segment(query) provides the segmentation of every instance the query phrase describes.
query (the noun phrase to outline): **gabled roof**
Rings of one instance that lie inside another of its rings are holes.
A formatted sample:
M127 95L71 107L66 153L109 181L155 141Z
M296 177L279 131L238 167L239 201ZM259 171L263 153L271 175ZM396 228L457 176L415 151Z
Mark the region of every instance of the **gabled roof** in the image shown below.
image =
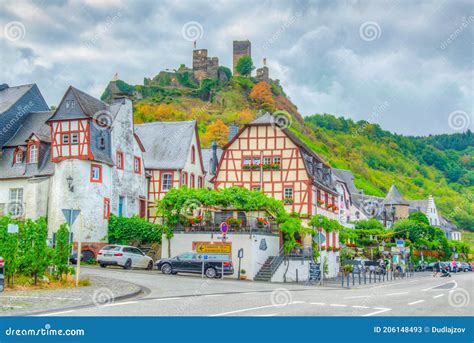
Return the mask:
M350 170L346 170L334 168L332 168L333 173L336 178L345 183L348 189L351 194L359 194L360 192L356 187L354 181L355 180L354 176Z
M406 201L409 205L410 210L415 211L419 211L425 213L427 212L429 203L429 200L408 200Z
M28 85L23 85L11 87L7 87L0 90L0 114L1 114L7 111L24 95L32 88L36 85L33 84L26 84Z
M49 144L43 144L40 145L39 163L27 164L26 161L26 154L23 154L23 159L22 163L16 164L13 163L15 150L17 149L12 147L3 149L3 152L0 158L0 179L26 178L46 176L54 175L54 164L51 160L51 148Z
M210 169L211 169L213 155L212 151L212 147L211 149L201 149L202 157L204 164L204 168L206 172L206 173L210 173ZM217 156L217 162L219 161L222 155L223 151L222 149L218 148L216 152Z
M15 134L5 143L4 147L11 147L23 145L26 145L26 141L30 138L32 134L36 135L42 142L50 143L50 127L46 124L47 120L51 117L52 113L50 112L39 112L35 113L29 113Z
M69 86L52 117L51 116L50 120L76 119L87 117L94 118L98 112L102 111L106 111L108 109L108 105L100 100L72 86ZM64 103L67 99L68 100L72 98L75 99L78 105L73 108L65 108Z
M395 185L392 185L389 191L384 200L385 205L386 204L399 205L408 205L408 202L404 200L399 191Z
M197 133L197 126L196 121L171 122L157 122L135 125L135 133L137 134L145 149L144 156L145 169L180 169L184 168L190 152L193 135L196 135L198 144L196 153L199 154L199 159L201 159L201 155ZM200 160L202 166L202 160Z

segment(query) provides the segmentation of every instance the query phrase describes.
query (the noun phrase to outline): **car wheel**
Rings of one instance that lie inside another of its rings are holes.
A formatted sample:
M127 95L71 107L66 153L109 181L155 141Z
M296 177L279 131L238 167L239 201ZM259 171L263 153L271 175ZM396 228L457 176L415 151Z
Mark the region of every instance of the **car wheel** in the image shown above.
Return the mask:
M149 262L146 269L148 270L152 270L153 268L153 261L149 261Z
M127 269L131 269L132 265L132 261L129 259L128 259L123 267L123 268L129 270Z
M173 273L171 265L168 263L166 263L161 266L161 271L163 274L168 275Z
M102 268L106 268L106 265L104 264L100 264L101 269Z
M215 278L217 274L216 270L212 267L211 267L207 269L206 268L205 274L207 278Z

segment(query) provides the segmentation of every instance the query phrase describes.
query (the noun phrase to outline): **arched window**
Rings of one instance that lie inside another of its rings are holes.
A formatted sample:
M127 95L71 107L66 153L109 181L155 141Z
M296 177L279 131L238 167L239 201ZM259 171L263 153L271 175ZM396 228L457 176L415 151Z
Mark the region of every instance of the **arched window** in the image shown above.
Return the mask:
M195 146L193 145L191 149L191 163L194 164L195 164Z

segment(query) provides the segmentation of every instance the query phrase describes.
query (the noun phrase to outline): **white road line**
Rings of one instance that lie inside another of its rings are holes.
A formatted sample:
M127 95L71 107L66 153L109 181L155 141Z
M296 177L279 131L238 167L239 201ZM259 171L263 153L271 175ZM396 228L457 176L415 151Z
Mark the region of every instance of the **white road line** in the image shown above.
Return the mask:
M206 297L216 297L225 296L222 294L207 294L202 296Z
M368 309L371 307L365 306L355 305L350 307L355 308L364 309Z
M337 307L346 307L349 305L339 304L331 304L328 306Z
M129 301L127 302L120 302L108 304L101 306L104 307L108 307L119 306L123 305L134 304L138 302L139 301Z
M417 301L413 301L415 302L408 303L408 305L411 305L409 306L424 302L426 300L419 300Z
M434 299L444 296L444 294L440 294L433 296L433 300Z
M210 317L223 316L231 314L239 313L249 311L256 310L260 309L267 308L275 307L275 305L267 305L265 306L255 307L232 311L216 314L210 315Z
M377 310L378 311L373 312L363 315L364 316L371 316L385 312L389 311L392 309L384 308L373 308Z
M257 315L254 316L258 317L269 317L278 315L275 313L271 313L273 314L267 314Z
M351 299L364 298L368 298L372 296L369 295L365 295L363 296L356 296L346 297L343 299Z
M398 295L408 294L410 292L401 292L397 293L393 293L387 294L387 296L391 296Z
M246 293L242 293L240 294L247 295L251 295L258 294L258 292L244 292Z
M40 317L47 316L52 316L68 313L74 312L73 310L69 310L67 311L55 312L44 314L36 315L38 316L42 316Z
M319 305L323 306L327 304L324 303L312 302L309 304L315 305Z
M301 304L306 302L303 301L293 301L288 304Z
M173 300L177 300L181 298L176 297L172 297L170 298L162 298L152 299L150 300L157 301L162 301Z
M430 290L434 288L439 287L446 285L450 283L454 283L455 285L456 286L451 289L455 289L457 286L457 285L456 281L452 280L454 281L450 281L440 284L434 286L421 290L422 292Z

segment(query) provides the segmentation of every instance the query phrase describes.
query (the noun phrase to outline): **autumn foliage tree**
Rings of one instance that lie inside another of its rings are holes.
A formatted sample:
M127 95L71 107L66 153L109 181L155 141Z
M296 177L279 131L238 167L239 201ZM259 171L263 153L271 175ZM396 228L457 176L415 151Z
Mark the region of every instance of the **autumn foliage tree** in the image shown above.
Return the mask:
M228 128L225 124L221 119L217 119L215 122L208 125L206 132L202 135L201 142L204 147L209 147L214 140L217 141L218 145L222 147L227 143L228 139Z
M270 85L267 82L263 81L257 84L253 87L251 92L250 97L255 103L258 109L260 109L271 112L275 112L275 100L274 100Z

